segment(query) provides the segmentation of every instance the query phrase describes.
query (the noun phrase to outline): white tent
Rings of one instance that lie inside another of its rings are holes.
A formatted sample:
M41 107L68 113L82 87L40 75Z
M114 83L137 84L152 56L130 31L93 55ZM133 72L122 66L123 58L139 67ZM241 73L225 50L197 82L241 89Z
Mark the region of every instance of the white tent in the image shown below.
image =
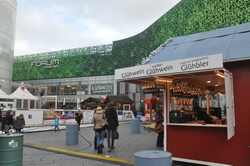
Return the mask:
M28 91L26 87L21 85L21 86L18 87L13 93L9 95L9 98L13 99L17 99L32 100L39 100L39 98L34 96Z
M1 98L0 103L1 107L3 107L5 109L9 109L13 108L14 103L14 99L10 99L9 96L10 95L8 95L0 89L0 100Z
M0 89L0 98L9 98L9 96L4 92Z
M8 96L9 99L14 99L14 108L18 108L25 109L23 108L30 109L31 102L30 101L34 100L34 107L33 105L34 109L36 107L36 103L35 100L39 100L39 98L34 96L29 92L25 86L22 85L18 87L13 93Z

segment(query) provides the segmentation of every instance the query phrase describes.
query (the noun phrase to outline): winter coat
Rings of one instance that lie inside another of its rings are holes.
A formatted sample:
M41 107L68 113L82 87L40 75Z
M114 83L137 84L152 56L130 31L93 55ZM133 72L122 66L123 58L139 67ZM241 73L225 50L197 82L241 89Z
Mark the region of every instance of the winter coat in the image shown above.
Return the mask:
M25 125L25 119L23 118L17 117L14 122L14 128L17 129L23 129Z
M6 117L6 125L12 125L13 127L14 121L13 115L9 115L7 116Z
M101 125L101 122L103 118L106 118L103 110L97 110L95 114L93 116L91 123L94 124L94 129L97 130L103 130L101 129L105 130L104 129Z
M83 117L83 115L81 111L77 111L75 114L75 119L79 124L82 119Z
M13 126L14 122L14 120L13 115L5 115L7 116L3 117L2 122L2 130L4 130L6 125L11 126Z
M105 110L105 114L108 122L108 128L110 129L114 129L119 126L118 118L116 110L114 107L109 107Z

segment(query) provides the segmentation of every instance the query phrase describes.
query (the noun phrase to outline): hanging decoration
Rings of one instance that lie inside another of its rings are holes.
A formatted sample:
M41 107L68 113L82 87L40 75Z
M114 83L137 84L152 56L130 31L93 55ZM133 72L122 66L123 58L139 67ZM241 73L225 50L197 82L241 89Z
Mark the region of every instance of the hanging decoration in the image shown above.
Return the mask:
M175 81L174 79L170 85L170 90L174 93L182 93L182 95L203 95L207 93L208 92L207 90L193 85L184 81L177 79L175 79Z
M193 101L193 98L184 98L172 97L172 98L174 102L177 106L176 105L175 110L181 110L179 109L184 108L190 111L192 111L191 105Z

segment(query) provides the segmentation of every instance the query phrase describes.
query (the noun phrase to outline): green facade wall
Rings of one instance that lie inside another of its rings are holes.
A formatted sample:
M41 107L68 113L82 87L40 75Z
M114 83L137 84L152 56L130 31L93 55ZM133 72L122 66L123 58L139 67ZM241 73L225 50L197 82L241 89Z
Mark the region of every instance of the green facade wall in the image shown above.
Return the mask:
M141 63L142 58L146 57L161 44L165 42L168 38L192 34L240 24L250 22L250 5L249 0L183 0L145 30L139 34L129 38L113 42L112 44L82 48L30 55L21 56L14 59L13 79L15 81L26 80L43 79L58 78L77 77L94 76L113 75L115 69L133 66ZM60 63L58 67L54 68L35 67L30 65L33 62L38 61L47 61L52 59L60 59ZM99 50L96 53L95 50Z

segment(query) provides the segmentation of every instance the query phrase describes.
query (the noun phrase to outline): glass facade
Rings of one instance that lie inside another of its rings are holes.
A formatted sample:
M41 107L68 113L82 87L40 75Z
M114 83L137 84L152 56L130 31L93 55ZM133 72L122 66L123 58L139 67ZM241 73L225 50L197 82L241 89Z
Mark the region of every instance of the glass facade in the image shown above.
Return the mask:
M94 98L98 98L105 97L110 94L112 95L127 94L131 99L135 101L135 109L139 110L141 103L141 97L145 97L140 86L132 84L124 83L117 83L115 80L114 75L110 75L106 76L81 77L71 78L54 79L34 80L30 80L23 82L31 93L36 96L39 96L40 98L38 107L49 109L50 108L54 108L57 106L58 109L62 108L71 109L76 109L80 107L80 102L90 97ZM18 86L21 82L15 82Z

